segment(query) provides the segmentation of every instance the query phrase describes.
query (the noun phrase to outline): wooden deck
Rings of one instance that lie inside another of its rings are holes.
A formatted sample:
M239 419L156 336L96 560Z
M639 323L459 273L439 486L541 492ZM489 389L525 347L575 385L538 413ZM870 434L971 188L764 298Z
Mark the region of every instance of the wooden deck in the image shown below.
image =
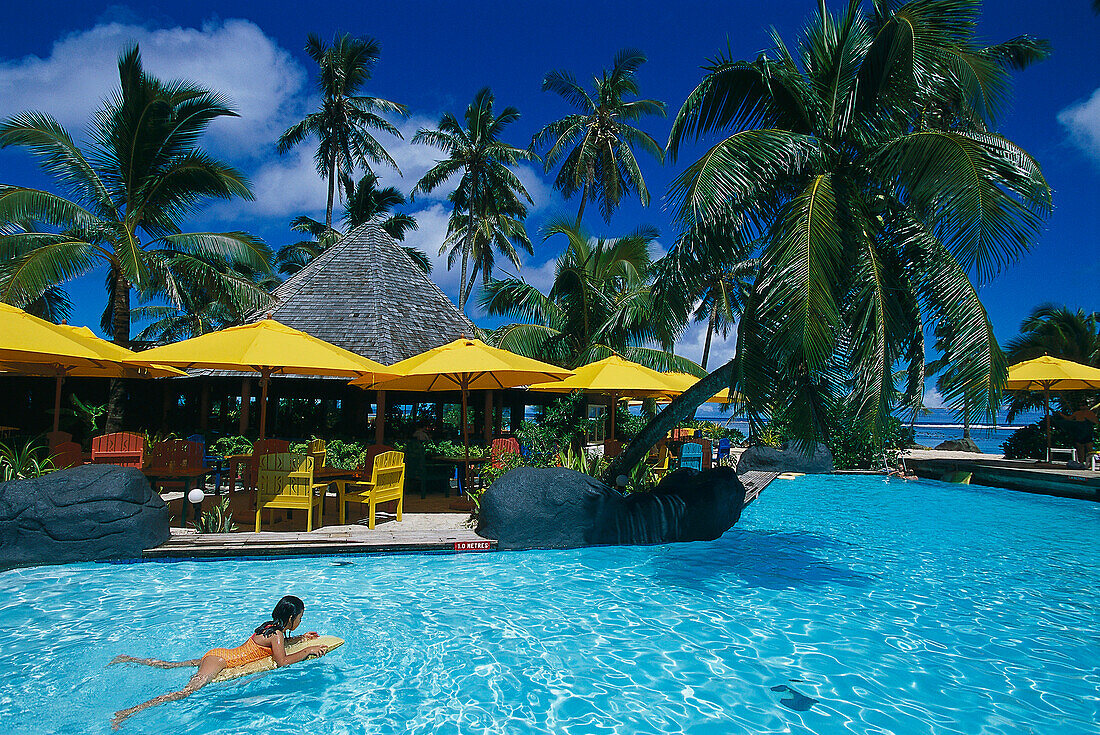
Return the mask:
M310 532L242 532L223 534L198 534L192 531L173 528L171 537L165 544L143 551L143 558L148 560L214 558L386 553L448 553L497 550L497 541L481 538L471 530L404 530L379 527L373 530L352 526L324 527Z
M776 472L750 471L739 475L739 478L746 489L745 499L742 508L746 508L759 497L760 493L774 480L781 474Z

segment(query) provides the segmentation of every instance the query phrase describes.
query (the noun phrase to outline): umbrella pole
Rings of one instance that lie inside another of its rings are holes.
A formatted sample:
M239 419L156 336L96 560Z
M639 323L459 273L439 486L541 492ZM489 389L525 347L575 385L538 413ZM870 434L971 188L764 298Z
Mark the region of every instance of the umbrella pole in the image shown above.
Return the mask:
M1046 461L1051 463L1051 448L1052 444L1051 433L1051 421L1049 399L1049 385L1044 388L1044 402L1046 417Z
M462 430L464 449L464 463L463 488L467 495L469 495L469 457L468 444L467 421L467 404L468 378L464 378L461 386L462 412Z
M53 425L53 432L56 434L59 430L59 423L62 387L64 380L64 376L60 374L56 376L56 380Z
M610 425L610 438L613 442L615 439L615 425L617 402L618 395L612 392L611 399L610 410L611 414Z
M260 422L259 439L262 440L266 437L266 421L267 407L268 385L270 381L270 370L263 370L261 373L260 386L261 384L261 396L260 407L261 411Z

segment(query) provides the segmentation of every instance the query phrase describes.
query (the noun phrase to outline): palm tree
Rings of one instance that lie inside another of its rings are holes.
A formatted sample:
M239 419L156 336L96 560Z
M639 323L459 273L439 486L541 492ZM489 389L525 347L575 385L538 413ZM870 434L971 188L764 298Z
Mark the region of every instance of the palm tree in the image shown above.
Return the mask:
M594 239L575 225L560 219L549 222L545 229L545 238L562 235L568 243L558 259L553 286L546 295L518 277L489 282L480 303L489 315L504 316L524 321L499 327L487 339L492 344L515 353L571 367L583 365L615 354L660 371L672 370L700 374L694 362L652 345L670 346L680 323L667 312L656 308L649 283L652 264L649 250L659 233L646 226L617 239Z
M667 149L674 160L682 143L720 132L727 135L676 178L670 193L684 228L738 216L747 241L760 237L760 274L739 325L737 356L680 397L641 434L621 462L636 462L655 437L714 391L730 384L747 399L743 408L755 426L772 405L787 408L793 424L809 440L828 433L825 417L830 403L847 402L877 437L898 399L891 371L896 361L908 366L904 403L919 407L924 384L924 326L947 321L957 326L948 348L958 366L947 400L989 415L996 409L1007 366L973 281L985 282L1028 250L1051 207L1051 194L1036 160L993 129L1007 95L1009 71L1047 56L1048 44L1024 36L990 48L974 43L978 0L917 0L895 8L878 2L870 15L852 0L843 15L830 15L822 6L794 55L778 36L773 51L748 62L722 56L708 63L703 81L692 91L674 121Z
M197 142L211 120L235 114L221 95L182 81L163 82L145 73L137 45L124 52L119 61L121 88L105 102L94 116L89 135L92 142L87 153L78 148L67 131L45 112L22 112L0 123L0 147L23 146L31 150L65 195L10 184L0 187L0 223L32 221L44 225L36 231L0 235L0 259L8 264L0 275L0 299L15 304L31 303L59 284L106 265L110 334L115 342L126 347L130 340L132 291L143 299L159 298L182 307L181 293L191 284L199 284L206 293L233 292L243 307L260 308L267 296L260 288L244 284L230 265L268 272L270 251L260 239L243 232L181 232L179 221L212 199L253 198L247 181L241 173L196 148ZM120 427L123 390L121 381L112 384L107 425L110 431Z
M450 245L452 252L451 263L460 252L462 260L459 301L459 308L463 310L471 292L473 280L466 282L470 257L489 252L494 244L526 242L526 237L484 238L485 247L478 247L479 218L503 216L520 222L526 217L527 209L523 199L532 204L532 199L518 178L508 167L524 160L536 160L538 156L500 141L504 128L519 119L520 112L509 105L498 115L494 115L494 96L489 88L482 88L465 111L465 128L451 112L444 114L435 130L420 129L411 141L437 147L448 156L423 175L412 191L413 198L419 193L429 193L458 173L460 178L456 189L448 196L453 205L448 240L440 249L441 255ZM482 259L477 265L482 273L490 272L493 264ZM454 251L455 237L461 240L461 251ZM502 253L515 261L505 248Z
M626 193L636 192L643 206L648 206L650 196L632 148L643 150L663 163L663 148L650 136L629 123L649 115L666 116L665 102L647 99L624 100L627 95L639 95L635 72L646 60L645 54L635 49L623 49L615 56L612 68L594 79L591 93L579 84L569 71L553 70L544 77L542 90L555 92L579 111L546 125L532 138L531 151L546 149L544 164L547 173L561 161L555 185L567 200L579 190L582 196L576 222L580 226L586 203L590 199L598 202L605 221L609 222L612 213Z
M1100 312L1087 313L1081 309L1074 311L1065 306L1046 303L1036 307L1020 325L1020 334L1006 343L1006 352L1009 365L1047 355L1100 368ZM1041 392L1012 392L1009 398L1007 418L1011 423L1019 413L1041 408L1043 404ZM1055 394L1062 411L1069 412L1094 404L1100 395L1097 391L1072 391Z
M285 245L276 253L276 263L279 271L285 275L291 275L306 266L315 258L336 242L347 232L363 224L370 223L376 224L398 241L403 241L407 231L418 229L418 224L413 216L402 213L391 213L394 207L403 205L406 201L404 195L394 187L377 188L379 178L372 173L367 173L355 184L350 177L344 177L341 182L346 194L343 220L346 227L343 231L325 225L307 216L300 216L291 221L291 230L310 235L312 239ZM419 268L425 273L431 273L431 263L423 252L413 246L401 246Z
M337 184L341 174L349 174L358 166L370 171L371 164L384 163L399 171L397 164L370 132L374 129L402 138L401 133L381 115L385 113L407 115L407 108L403 105L374 97L358 94L371 77L380 55L380 44L372 38L355 38L346 33L335 36L331 47L314 34L309 34L305 50L319 67L318 88L322 98L321 108L287 130L279 138L277 148L280 153L285 153L309 136L315 136L319 142L315 158L318 171L329 182L325 225L331 228L333 207Z
M742 241L739 227L727 221L718 224L693 227L678 238L667 255L655 264L653 290L658 309L670 311L686 326L688 320L708 324L700 367L705 369L708 364L713 337L717 333L725 340L741 315L751 292L759 261L751 256L758 243Z
M448 268L452 267L457 258L468 253L471 263L469 280L465 284L463 292L468 300L479 272L482 276L484 288L489 285L495 263L495 252L506 257L517 271L521 266L516 246L533 255L533 247L527 234L522 214L513 215L506 206L501 207L487 206L474 220L472 234L469 228L469 219L465 217L452 217L448 224L448 234L443 243L441 253L448 250Z

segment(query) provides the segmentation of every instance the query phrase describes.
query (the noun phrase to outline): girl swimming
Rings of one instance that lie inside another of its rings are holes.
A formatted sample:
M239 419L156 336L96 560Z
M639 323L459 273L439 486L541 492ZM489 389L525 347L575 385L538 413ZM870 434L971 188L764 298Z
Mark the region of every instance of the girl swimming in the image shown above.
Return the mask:
M298 662L315 655L322 655L328 648L318 645L310 646L291 654L286 653L285 646L303 640L310 640L318 637L318 633L310 632L300 636L287 636L300 625L304 612L304 603L296 596L289 595L282 598L275 607L270 620L260 625L244 644L236 648L216 648L206 652L202 658L179 662L173 662L122 655L115 658L111 663L137 663L160 668L171 668L197 666L198 670L181 690L161 695L136 706L116 712L111 722L113 729L117 730L125 719L142 710L155 705L181 699L200 689L224 669L243 665L271 656L278 667Z

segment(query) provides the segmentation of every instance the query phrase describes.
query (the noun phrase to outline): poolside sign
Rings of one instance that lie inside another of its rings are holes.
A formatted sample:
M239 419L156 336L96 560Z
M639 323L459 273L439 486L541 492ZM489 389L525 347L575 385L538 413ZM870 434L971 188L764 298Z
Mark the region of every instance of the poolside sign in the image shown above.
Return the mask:
M491 551L491 542L487 540L477 540L475 541L456 541L454 544L454 549L456 552L479 551Z

